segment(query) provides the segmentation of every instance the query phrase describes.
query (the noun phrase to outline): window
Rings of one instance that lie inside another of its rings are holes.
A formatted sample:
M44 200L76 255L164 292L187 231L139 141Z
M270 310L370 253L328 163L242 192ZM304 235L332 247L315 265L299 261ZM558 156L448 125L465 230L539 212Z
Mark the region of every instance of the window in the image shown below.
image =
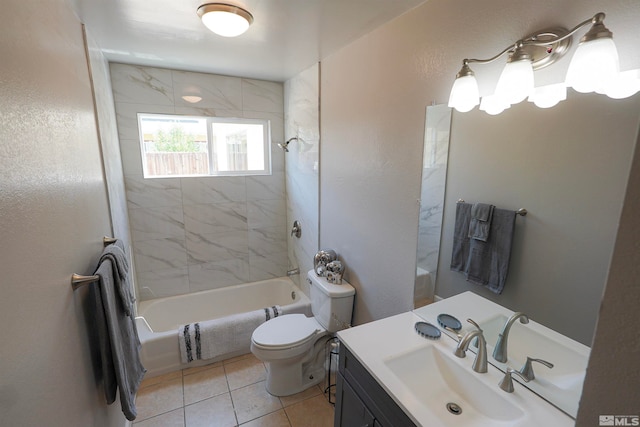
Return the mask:
M185 176L198 176L266 175L271 174L270 149L270 129L269 120L232 118L206 117L148 114L138 114L143 169L145 178Z

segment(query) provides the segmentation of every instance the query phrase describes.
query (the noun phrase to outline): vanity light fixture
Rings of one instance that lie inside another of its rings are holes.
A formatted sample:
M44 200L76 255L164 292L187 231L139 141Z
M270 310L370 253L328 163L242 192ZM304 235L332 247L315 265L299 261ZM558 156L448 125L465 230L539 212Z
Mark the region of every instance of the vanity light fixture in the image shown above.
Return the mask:
M250 12L243 8L238 6L226 3L207 3L202 5L197 9L197 13L206 27L213 32L224 37L235 37L245 33L253 21L253 16Z
M581 93L596 92L617 99L628 97L640 91L640 69L623 72L619 72L618 54L610 31L604 25L605 14L601 12L582 22L569 31L562 29L553 29L538 32L519 40L490 59L464 59L462 68L456 76L451 92L448 105L460 112L468 112L479 104L481 110L493 115L498 114L513 105L527 99L541 108L549 108L566 99L566 90L568 86ZM592 25L588 32L583 36L569 66L565 82L535 88L534 83L534 71L552 64L562 57L570 48L572 35L589 24ZM506 54L510 55L497 83L494 94L485 96L480 100L478 85L474 73L468 64L474 63L485 64L493 62Z

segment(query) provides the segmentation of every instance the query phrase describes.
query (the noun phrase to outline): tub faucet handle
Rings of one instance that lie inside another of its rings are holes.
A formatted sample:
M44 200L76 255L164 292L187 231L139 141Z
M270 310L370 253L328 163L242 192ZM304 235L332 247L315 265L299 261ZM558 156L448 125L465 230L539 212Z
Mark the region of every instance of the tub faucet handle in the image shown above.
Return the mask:
M299 220L295 220L292 227L291 232L291 237L296 236L294 237L300 238L302 233L301 224Z

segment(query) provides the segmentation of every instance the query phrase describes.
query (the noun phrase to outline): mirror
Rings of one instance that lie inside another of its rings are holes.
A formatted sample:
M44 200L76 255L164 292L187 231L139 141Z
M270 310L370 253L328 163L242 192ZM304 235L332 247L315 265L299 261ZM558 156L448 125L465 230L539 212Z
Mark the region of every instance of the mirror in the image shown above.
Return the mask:
M446 136L448 125L435 111L449 109L443 106L427 107L421 215L417 260L418 267L432 273L436 297L446 297L470 290L512 310L525 312L538 322L586 345L590 345L615 238L640 118L640 95L623 100L612 100L602 95L571 93L569 99L550 109L540 109L527 102L515 105L498 116L490 116L478 110L467 113L454 112L451 119L450 148L446 151L443 140L434 145L435 135ZM468 203L483 202L510 209L526 208L529 213L526 217L517 216L513 248L508 279L503 293L499 295L467 282L462 274L449 270L457 199L465 199ZM442 219L442 238L437 224L430 224L433 231L427 232L426 219ZM446 194L443 211L438 202L443 196L446 175ZM416 286L416 296L424 295L420 287ZM438 177L437 185L431 183L429 177ZM435 130L438 122L444 131Z
M446 191L434 295L444 298L470 290L511 310L525 312L533 320L590 347L596 323L600 300L606 280L640 121L640 95L617 101L600 95L571 92L567 100L550 109L540 109L527 102L515 105L498 116L490 116L478 110L467 113L454 112L452 117ZM450 270L455 208L458 198L470 203L483 202L507 209L527 208L527 217L517 216L509 273L503 294L497 295L482 287L468 283L462 274Z
M433 105L426 108L423 161L418 232L416 280L414 286L414 309L433 302L434 297L434 286L436 282L440 241L441 234L450 136L451 115L452 109L444 105Z

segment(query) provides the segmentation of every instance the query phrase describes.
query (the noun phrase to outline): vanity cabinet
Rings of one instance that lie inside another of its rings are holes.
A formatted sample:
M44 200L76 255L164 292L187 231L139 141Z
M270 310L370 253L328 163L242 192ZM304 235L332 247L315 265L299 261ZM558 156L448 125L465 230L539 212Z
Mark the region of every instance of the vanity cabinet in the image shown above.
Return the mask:
M340 348L337 381L335 415L334 422L334 427L412 427L416 426L404 412L369 373L364 367L345 346L341 344Z

